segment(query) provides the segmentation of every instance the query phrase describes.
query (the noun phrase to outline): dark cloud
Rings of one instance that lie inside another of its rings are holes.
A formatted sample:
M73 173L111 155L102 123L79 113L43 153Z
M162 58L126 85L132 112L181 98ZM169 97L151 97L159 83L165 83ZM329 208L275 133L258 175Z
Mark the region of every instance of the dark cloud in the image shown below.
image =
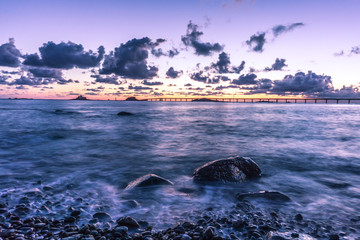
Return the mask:
M179 54L180 52L176 49L175 48L166 52L162 52L164 51L160 48L155 49L155 48L151 50L151 54L152 54L157 57L164 56L170 57L171 58Z
M280 71L284 68L282 67L286 67L287 66L285 62L287 61L284 59L282 59L276 58L275 63L270 67L265 68L265 71Z
M203 76L204 71L203 73L203 71L199 71L199 72L192 73L190 76L191 79L199 82L207 83L209 79L209 77L207 76Z
M62 74L61 70L57 69L41 68L33 68L29 69L29 72L33 74L34 77L47 78L63 79L62 78Z
M229 55L227 53L223 52L221 53L220 53L218 57L218 61L217 62L212 64L212 67L217 70L217 72L221 74L224 73L228 73L230 72L229 68L230 64L231 64Z
M4 74L8 74L13 75L21 73L18 71L8 71L2 70L1 72Z
M183 86L187 87L191 87L193 85L189 83L188 83Z
M187 32L181 39L185 46L190 46L194 48L195 49L195 53L198 55L208 56L212 54L212 52L218 52L222 50L223 48L219 43L215 43L203 42L200 41L200 37L204 34L202 33L204 32L198 31L198 25L194 24L190 21L188 25L187 26Z
M360 53L360 46L355 46L354 48L353 46L350 52L352 54L359 55Z
M236 67L235 66L233 67L232 68L235 74L236 73L238 74L244 69L245 65L245 61L242 61L240 65Z
M9 76L4 75L0 75L0 84L2 85L6 85L9 83L5 80L9 79Z
M278 25L273 27L272 30L273 33L275 37L277 37L282 34L293 30L296 28L306 25L304 23L298 22L299 23L295 23L287 25Z
M342 49L342 51L335 53L334 54L335 57L344 56L345 54L345 53Z
M289 94L296 95L316 95L320 93L333 91L332 81L330 76L322 75L318 75L310 71L306 74L302 72L299 72L294 75L289 75L285 76L283 80L277 80L273 82L273 87L269 91L269 92L281 95Z
M98 66L100 62L103 58L105 50L103 46L99 46L97 54L91 51L84 51L82 44L76 44L70 41L66 43L62 42L58 44L50 41L39 48L41 59L37 53L25 56L24 65L37 66L42 66L54 68L70 69L75 67L82 68L88 68Z
M56 82L56 80L52 78L42 78L32 77L22 76L19 78L14 80L13 82L9 83L9 85L24 85L33 86L46 85L51 84Z
M0 66L15 67L16 67L20 66L20 62L19 58L21 57L21 53L20 52L15 46L15 42L13 38L10 38L8 43L7 43L0 45Z
M262 53L264 49L264 45L266 41L265 37L266 33L264 32L256 34L255 34L250 37L250 40L246 41L246 44L250 47L252 51Z
M172 78L174 79L180 77L182 75L183 71L177 71L172 67L171 67L167 70L166 75L168 78Z
M220 91L225 90L223 89L238 88L240 87L236 85L230 85L226 86L220 85L221 86L217 86L215 89L215 90Z
M150 87L137 86L133 86L131 85L127 88L130 90L138 91L147 90L154 90Z
M153 42L148 38L147 37L140 39L133 39L121 45L117 48L109 55L105 56L105 60L103 64L103 68L100 70L100 74L115 74L121 76L125 78L138 79L151 79L156 76L157 76L158 68L154 66L148 66L147 63L148 54L148 50L158 46L159 42Z
M115 75L106 76L96 75L91 75L92 78L95 78L95 82L99 83L112 84L118 85L122 83L123 82L119 81L117 76Z
M156 86L163 85L163 82L156 81L152 82L150 82L146 80L145 80L141 82L143 83L141 84L151 86Z
M256 77L257 79L257 75L256 75L252 73L251 74L241 75L238 79L234 79L231 83L233 84L240 85L250 85L257 84Z

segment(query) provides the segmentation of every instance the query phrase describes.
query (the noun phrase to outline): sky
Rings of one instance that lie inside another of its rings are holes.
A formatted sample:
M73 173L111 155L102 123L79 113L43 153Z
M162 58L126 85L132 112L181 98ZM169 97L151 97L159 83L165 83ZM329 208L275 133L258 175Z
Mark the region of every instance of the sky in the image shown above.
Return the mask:
M179 1L153 0L106 0L102 1L88 0L52 0L0 0L0 98L72 99L79 95L83 95L90 99L123 99L129 96L141 98L160 97L235 97L276 97L281 96L304 97L360 97L359 85L360 79L360 14L360 0L183 0Z

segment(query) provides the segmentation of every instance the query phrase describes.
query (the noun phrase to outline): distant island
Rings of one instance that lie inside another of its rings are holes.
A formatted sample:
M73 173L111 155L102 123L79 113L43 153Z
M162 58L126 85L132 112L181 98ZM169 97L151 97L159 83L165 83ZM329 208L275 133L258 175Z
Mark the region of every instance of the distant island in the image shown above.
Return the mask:
M199 99L193 99L192 102L218 102L220 101L206 98L201 98Z
M87 98L81 95L80 95L76 98L72 100L89 100Z
M124 100L126 101L147 101L149 100L145 99L140 100L135 97L129 97Z

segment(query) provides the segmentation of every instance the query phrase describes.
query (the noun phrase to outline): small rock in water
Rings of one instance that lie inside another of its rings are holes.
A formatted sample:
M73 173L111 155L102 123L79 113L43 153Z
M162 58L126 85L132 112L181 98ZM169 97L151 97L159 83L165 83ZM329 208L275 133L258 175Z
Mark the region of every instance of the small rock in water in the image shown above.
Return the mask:
M183 234L181 238L181 240L191 240L192 239L189 235L185 234Z
M120 112L116 115L121 116L131 116L135 114L129 112L123 111Z
M293 233L287 232L275 232L271 231L266 235L265 239L268 240L290 240L294 239L292 236ZM295 238L298 240L315 240L317 239L312 237L312 236L305 234L300 233L299 232L298 237Z
M121 218L117 220L117 224L120 226L125 226L131 229L131 228L134 229L134 228L136 229L140 227L139 223L134 219L128 216Z
M237 157L232 157L225 159L216 160L208 163L195 170L193 174L194 180L199 181L214 181L237 182L243 182L247 178L261 177L261 171L258 165L250 158L246 157L242 157L236 156Z
M240 200L251 198L261 198L270 200L287 201L291 201L291 199L283 193L274 191L262 191L258 192L250 193L245 193L237 194L237 199Z
M300 214L296 214L295 216L295 220L298 221L302 221L303 220L303 216Z
M129 183L127 187L124 189L127 190L132 189L136 187L142 187L158 185L172 185L174 184L170 181L157 175L153 174L147 174Z
M93 218L97 218L100 222L107 222L112 220L110 219L112 219L110 215L104 212L98 212L94 214L93 217Z

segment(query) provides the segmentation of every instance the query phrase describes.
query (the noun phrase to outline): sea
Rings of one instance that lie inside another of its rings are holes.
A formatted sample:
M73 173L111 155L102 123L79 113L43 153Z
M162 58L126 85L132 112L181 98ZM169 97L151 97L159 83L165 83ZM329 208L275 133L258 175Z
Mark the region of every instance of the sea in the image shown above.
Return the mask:
M275 208L287 214L301 213L303 217L318 222L327 221L340 231L346 231L350 220L360 216L360 104L312 104L193 102L97 101L44 100L0 100L0 202L5 202L11 206L25 203L31 206L30 215L41 215L62 218L72 209L81 209L84 219L91 219L95 212L106 212L114 219L127 215L145 220L161 230L211 207L220 212L226 212L237 203L236 194L268 190L281 192L291 199L290 203L260 201L253 203L263 208ZM193 182L192 171L208 162L233 156L251 157L262 169L262 177L240 183L216 183L200 184ZM130 191L124 191L129 182L149 173L156 174L171 181L175 185ZM120 111L132 112L133 116L117 116ZM355 237L359 237L360 229L351 229Z

